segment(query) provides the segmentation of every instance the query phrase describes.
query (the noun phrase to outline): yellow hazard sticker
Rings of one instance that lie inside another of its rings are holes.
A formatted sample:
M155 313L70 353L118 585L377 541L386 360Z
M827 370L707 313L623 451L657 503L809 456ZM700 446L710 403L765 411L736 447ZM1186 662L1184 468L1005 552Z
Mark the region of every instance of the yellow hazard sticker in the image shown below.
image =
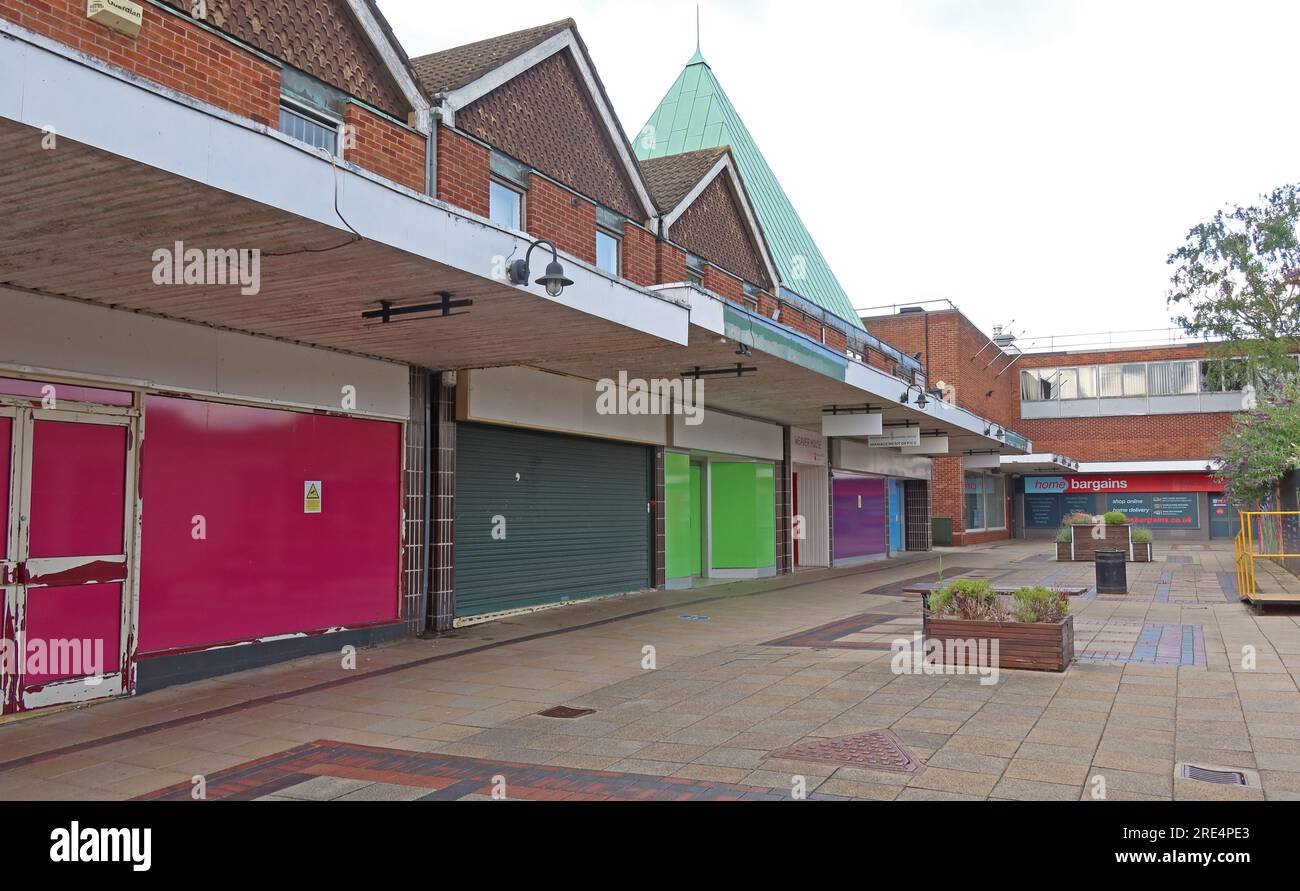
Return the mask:
M322 513L322 501L323 487L321 481L304 481L304 514L317 514Z

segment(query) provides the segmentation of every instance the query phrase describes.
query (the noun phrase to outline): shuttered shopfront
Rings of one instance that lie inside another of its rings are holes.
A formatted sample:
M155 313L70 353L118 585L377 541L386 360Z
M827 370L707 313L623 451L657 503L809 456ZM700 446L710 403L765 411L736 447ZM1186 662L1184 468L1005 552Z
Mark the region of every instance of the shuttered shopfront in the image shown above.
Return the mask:
M652 517L648 510L652 490L651 449L646 446L483 425L461 424L457 428L455 560L456 617L474 616L651 587Z

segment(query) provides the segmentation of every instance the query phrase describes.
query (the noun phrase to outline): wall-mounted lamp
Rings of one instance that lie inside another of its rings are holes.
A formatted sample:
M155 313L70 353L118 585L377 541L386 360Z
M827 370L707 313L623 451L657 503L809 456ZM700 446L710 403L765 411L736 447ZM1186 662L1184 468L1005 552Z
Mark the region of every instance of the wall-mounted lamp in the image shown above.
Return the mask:
M901 394L899 399L900 403L905 405L909 403L911 392L914 388L917 392L915 403L918 408L923 409L927 406L929 400L923 388L915 384L907 385L907 389Z
M546 245L552 253L552 260L547 266L545 274L537 279L536 283L544 286L548 295L552 297L559 297L565 288L574 282L565 276L563 267L558 260L558 253L553 243L545 239L535 241L529 248L524 259L514 261L508 268L509 280L514 285L527 285L530 275L529 261L533 250L540 245Z
M742 357L752 357L752 352L749 346L743 343L738 342L738 347L735 352L735 355Z

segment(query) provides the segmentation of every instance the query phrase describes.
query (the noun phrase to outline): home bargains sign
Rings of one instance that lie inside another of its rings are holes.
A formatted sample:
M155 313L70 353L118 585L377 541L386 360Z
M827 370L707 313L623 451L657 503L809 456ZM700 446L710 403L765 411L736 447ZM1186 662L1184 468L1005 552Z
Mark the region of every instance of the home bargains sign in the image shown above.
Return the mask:
M1219 493L1223 491L1223 484L1208 474L1184 474L1084 475L1025 477L1025 494L1073 494L1094 493L1111 494L1134 493L1195 493L1200 492Z

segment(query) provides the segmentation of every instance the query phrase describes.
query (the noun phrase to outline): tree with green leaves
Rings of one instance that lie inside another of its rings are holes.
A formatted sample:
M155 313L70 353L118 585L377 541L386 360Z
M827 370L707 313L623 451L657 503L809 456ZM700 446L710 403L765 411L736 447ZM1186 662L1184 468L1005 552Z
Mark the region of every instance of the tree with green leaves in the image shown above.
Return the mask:
M1297 369L1295 354L1300 344L1300 184L1292 184L1261 197L1259 206L1222 208L1212 218L1190 229L1184 244L1167 258L1174 268L1168 302L1179 313L1174 320L1190 335L1223 341L1221 354L1246 357L1253 376L1275 386Z
M1300 382L1292 380L1260 400L1257 406L1234 417L1232 426L1222 438L1217 456L1218 474L1225 484L1226 493L1233 502L1245 509L1262 506L1281 478L1300 465Z

